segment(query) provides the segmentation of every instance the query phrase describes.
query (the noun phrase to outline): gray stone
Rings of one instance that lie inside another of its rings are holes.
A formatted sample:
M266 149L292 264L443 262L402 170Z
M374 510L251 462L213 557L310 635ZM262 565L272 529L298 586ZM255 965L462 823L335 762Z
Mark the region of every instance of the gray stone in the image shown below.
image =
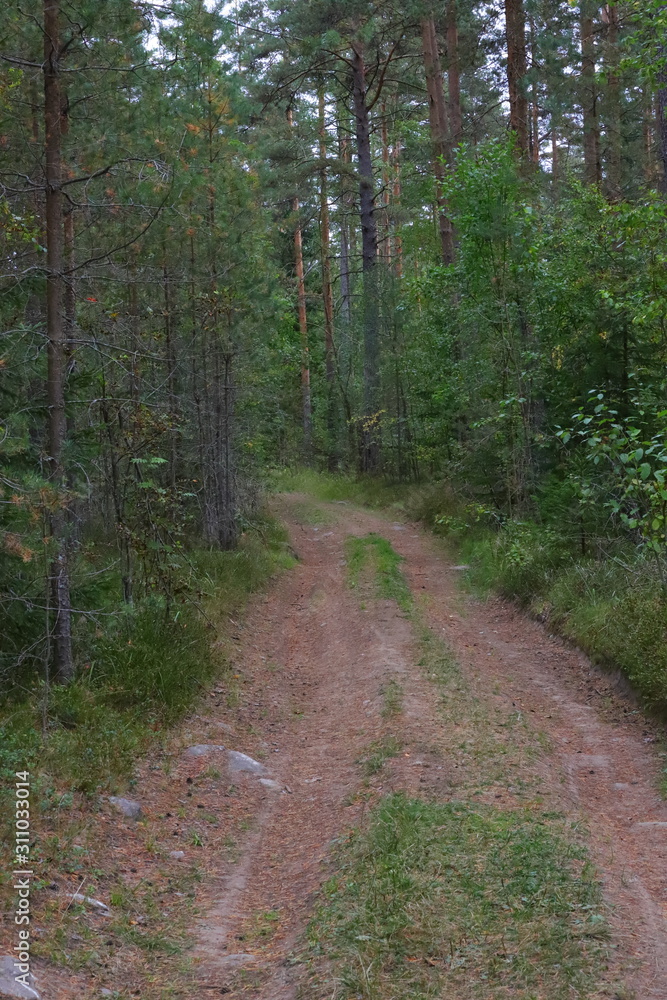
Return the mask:
M213 744L200 744L189 747L185 752L185 755L189 757L197 757L206 756L212 753L224 751L225 747L221 745Z
M273 779L267 778L260 778L259 780L260 784L269 789L275 791L281 791L282 789L281 785Z
M635 823L633 828L646 828L663 829L667 829L667 821L644 821Z
M142 815L142 809L138 802L122 797L110 796L108 801L127 818L138 820Z
M174 859L181 859L185 857L185 851L175 850L170 852L169 856Z
M16 959L12 956L4 956L0 958L0 995L4 996L22 998L33 998L33 1000L39 1000L40 995L32 985L26 985L22 982L17 982L16 975L22 975L21 970L15 966ZM27 978L30 983L34 983L34 978L32 974L28 974Z
M98 910L105 914L109 914L109 908L104 902L80 893L69 894L69 898L74 902L86 905Z
M227 758L229 769L232 773L243 772L247 772L258 775L264 775L267 773L264 765L243 753L231 750L227 750Z
M258 957L256 955L248 953L234 953L221 957L220 964L226 969L235 970L258 961Z

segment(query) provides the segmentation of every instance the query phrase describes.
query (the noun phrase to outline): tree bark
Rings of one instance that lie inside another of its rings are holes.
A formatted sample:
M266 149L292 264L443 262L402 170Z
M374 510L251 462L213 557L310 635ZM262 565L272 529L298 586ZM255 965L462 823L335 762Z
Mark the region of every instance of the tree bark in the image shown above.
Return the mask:
M622 196L621 127L620 59L618 41L619 22L617 4L607 4L603 14L606 25L605 61L607 70L606 113L607 178L607 193L610 201L619 201Z
M229 343L222 350L222 362L221 371L222 385L220 423L221 434L220 467L221 482L219 484L222 508L219 522L218 537L221 549L228 551L235 547L238 535L236 477L236 467L234 445L234 410L235 406L234 355Z
M394 224L393 241L394 263L394 272L397 278L402 277L403 271L403 262L402 239L398 221L396 218L396 211L400 206L401 203L400 142L396 141L393 146L392 153L393 182L392 191L392 198L394 209Z
M301 347L301 381L303 448L304 459L308 464L312 459L312 406L307 311L302 233L299 215L300 206L298 196L293 196L292 209L295 217L293 241L297 292L297 313ZM292 112L290 108L287 113L287 120L290 127L293 123Z
M660 178L660 189L663 195L667 197L667 70L661 70L659 74L659 86L657 94L657 106L659 149L659 153L662 166L662 174Z
M425 72L428 98L433 157L433 168L436 180L436 205L443 263L447 265L453 262L453 238L451 221L447 212L443 191L446 168L451 159L447 114L444 96L443 81L434 18L430 17L423 20L421 26Z
M327 400L328 461L330 471L334 470L337 464L336 413L335 378L334 311L330 253L330 225L328 195L327 156L325 112L325 99L323 89L318 96L319 124L320 184L320 222L322 289L324 321L325 361Z
M73 678L74 668L72 649L70 585L68 558L67 523L64 494L66 486L63 452L66 435L65 389L67 361L67 341L64 317L64 260L65 248L62 199L60 51L60 13L58 0L44 0L44 56L45 186L46 284L46 329L48 345L47 377L49 478L54 489L59 495L50 523L55 551L50 570L54 616L52 638L55 680L65 683Z
M169 426L169 457L168 472L169 484L172 489L176 489L178 466L178 449L179 427L177 373L178 369L175 350L174 337L175 322L172 289L172 281L167 262L167 249L166 244L164 248L163 265L164 323L165 345L165 361L167 372L167 379Z
M448 82L449 116L451 139L451 145L455 146L462 141L462 131L463 133L460 87L460 69L458 39L457 12L456 0L449 0L447 11L447 32Z
M301 382L302 406L303 449L306 462L310 462L312 458L312 411L307 313L303 256L302 232L299 217L299 199L294 197L292 207L295 217L294 240L295 270L297 289L297 309L301 348Z
M341 313L345 325L349 328L352 318L350 252L349 226L353 195L349 188L347 171L350 163L349 143L346 134L342 131L340 123L344 117L341 109L339 116L339 153L342 163L340 201L341 205L339 226L340 236L340 276L341 298Z
M601 167L599 153L599 129L597 111L597 90L595 80L595 49L593 27L593 20L591 16L592 7L589 3L583 2L580 26L581 42L581 56L583 131L584 177L586 182L592 185L599 185L601 178Z
M363 305L364 360L363 371L363 402L361 471L373 473L378 471L380 463L380 435L381 427L380 398L379 292L377 268L377 228L374 206L374 186L370 134L370 119L367 101L367 92L364 53L361 43L355 43L353 47L352 68L353 97L359 178L360 217L362 236Z
M387 105L384 99L381 106L381 133L382 155L382 198L381 225L381 235L378 240L379 255L387 268L391 268L392 256L390 216L390 159L387 117Z
M514 132L520 155L527 161L529 152L528 102L524 82L527 73L525 19L523 0L505 0L506 39L507 47L507 73L510 109L510 128Z
M551 137L552 149L551 157L552 161L552 181L555 185L559 179L559 158L558 139L557 132L554 126L552 125Z
M534 77L532 86L531 115L530 151L532 163L537 167L540 162L539 108L539 92L537 78ZM531 62L531 68L535 68L537 64L536 45L536 32L534 19L531 16L530 24Z

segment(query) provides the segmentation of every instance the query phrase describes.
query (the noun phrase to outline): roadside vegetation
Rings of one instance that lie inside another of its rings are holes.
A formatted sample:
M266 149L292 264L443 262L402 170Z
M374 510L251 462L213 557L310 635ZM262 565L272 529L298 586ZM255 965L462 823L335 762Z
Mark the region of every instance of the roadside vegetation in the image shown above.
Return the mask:
M118 611L101 588L90 595L97 607L77 632L77 648L82 651L77 677L68 685L47 687L39 674L29 683L6 690L0 706L0 765L4 871L0 885L3 897L13 893L10 861L12 800L15 771L30 771L34 863L44 875L33 882L33 916L43 929L35 933L34 953L71 969L99 970L119 948L129 949L146 976L143 995L150 996L151 971L178 957L185 944L199 874L195 864L182 871L169 864L161 821L138 825L128 838L170 872L166 903L162 879L142 879L131 889L121 859L99 854L96 834L100 796L104 793L131 795L138 767L148 751L167 764L162 752L178 724L199 704L216 682L232 698L235 684L223 643L249 595L294 561L286 545L284 529L266 517L230 552L192 550L182 557L190 581L169 604L155 596ZM111 919L80 901L63 907L62 895L53 895L56 884L93 897L101 896L111 908ZM190 845L202 845L212 815L201 813L192 825ZM155 995L170 996L160 988Z
M28 683L5 691L0 711L0 771L8 784L17 769L26 769L49 780L62 781L69 790L94 793L131 777L137 757L189 711L211 684L225 672L226 664L216 648L216 640L228 626L229 615L239 611L250 593L262 586L273 573L294 563L286 547L284 530L268 518L232 552L194 550L183 559L188 575L176 599L149 598L119 610L105 600L104 590L95 594L97 606L82 622L76 638L82 654L76 679L66 686L48 686L38 674Z
M278 473L273 479L282 489L306 492L322 501L359 503L397 518L419 521L447 542L453 557L468 568L461 578L466 586L482 597L495 592L518 602L553 631L574 642L603 668L622 672L646 708L662 716L667 713L667 588L665 556L660 543L650 546L640 539L628 537L623 522L615 523L607 505L587 500L577 515L573 516L573 485L553 480L535 494L532 514L513 519L481 503L464 483L453 480L411 485L330 475L309 470ZM371 543L353 540L352 566L361 545Z

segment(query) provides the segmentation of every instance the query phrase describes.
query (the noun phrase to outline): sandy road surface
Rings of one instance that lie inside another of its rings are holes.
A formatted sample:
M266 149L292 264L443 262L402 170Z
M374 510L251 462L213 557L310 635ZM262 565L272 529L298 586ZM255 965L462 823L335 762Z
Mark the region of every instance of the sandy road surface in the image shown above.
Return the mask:
M297 996L302 969L290 959L310 916L317 890L327 877L327 855L330 842L359 820L365 806L359 795L359 757L382 730L382 688L391 677L398 678L405 694L401 725L405 752L391 771L390 786L447 798L453 791L453 778L437 750L444 723L436 711L433 687L419 669L412 626L392 601L372 601L366 607L346 585L344 542L349 534L382 533L405 559L404 572L431 628L452 646L477 696L528 720L546 738L538 767L545 791L572 819L583 819L590 830L590 846L611 906L616 974L640 1000L667 998L667 805L656 792L658 767L650 725L612 690L612 685L580 655L498 600L484 603L462 597L456 582L457 573L432 538L413 526L396 523L344 504L319 505L331 523L318 525L299 514L305 499L291 494L278 500L278 513L287 523L300 564L253 604L245 623L238 660L250 685L240 713L256 734L280 791L266 791L239 863L217 886L217 898L197 934L201 995L253 996L259 1000L284 1000Z

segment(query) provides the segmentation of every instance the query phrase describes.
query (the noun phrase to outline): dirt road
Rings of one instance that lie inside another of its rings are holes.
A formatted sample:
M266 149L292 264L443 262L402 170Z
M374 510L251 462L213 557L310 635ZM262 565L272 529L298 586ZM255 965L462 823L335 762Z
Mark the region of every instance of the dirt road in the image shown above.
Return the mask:
M277 787L264 787L240 860L217 886L211 909L196 933L201 995L253 996L258 1000L286 1000L296 996L305 970L291 959L309 920L318 889L328 876L327 859L330 843L362 818L369 797L396 788L446 799L456 793L456 766L431 682L420 670L412 625L392 600L362 602L346 583L345 538L377 531L405 558L404 571L429 627L453 648L477 701L487 707L490 727L511 716L540 735L542 750L530 764L550 801L589 830L589 845L610 905L613 974L637 1000L667 998L667 806L657 793L658 769L654 729L587 660L501 601L479 602L461 595L455 570L434 539L413 526L394 522L344 504L316 504L304 497L289 494L278 501L278 513L286 522L300 563L254 603L246 619L236 663L245 680L243 702L235 711L238 722L245 724ZM383 691L395 679L403 691L402 753L364 795L360 793L359 760L383 731ZM512 800L514 789L491 787L483 792L501 803Z

